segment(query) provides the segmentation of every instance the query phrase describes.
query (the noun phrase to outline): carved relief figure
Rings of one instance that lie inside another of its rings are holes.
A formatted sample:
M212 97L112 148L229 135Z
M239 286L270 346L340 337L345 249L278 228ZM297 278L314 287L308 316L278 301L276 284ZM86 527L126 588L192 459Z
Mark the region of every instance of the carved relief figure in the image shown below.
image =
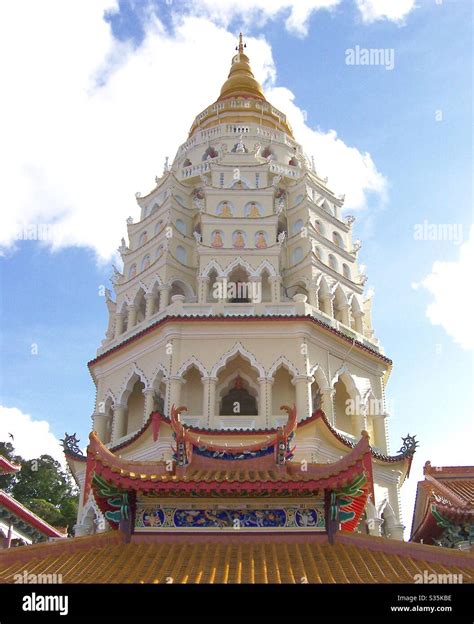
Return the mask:
M217 230L212 233L211 238L211 243L212 247L219 248L223 247L223 235L221 231Z
M238 230L233 233L233 247L237 249L241 249L245 248L245 239L244 234L242 231Z
M225 200L218 206L217 213L220 216L225 218L229 218L233 217L233 212L231 206L227 200Z
M256 203L257 202L252 201L247 207L248 213L248 217L253 218L257 218L261 217L260 211Z
M267 246L266 237L265 232L261 231L260 231L256 233L255 238L255 244L256 248L261 249L266 248Z

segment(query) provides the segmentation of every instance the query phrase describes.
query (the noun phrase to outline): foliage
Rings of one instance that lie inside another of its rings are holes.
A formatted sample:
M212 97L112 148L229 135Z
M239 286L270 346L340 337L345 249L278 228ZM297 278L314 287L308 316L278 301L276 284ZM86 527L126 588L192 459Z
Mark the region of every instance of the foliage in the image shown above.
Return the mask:
M0 476L0 487L29 509L51 525L59 527L67 527L70 535L75 524L78 505L78 490L68 474L55 459L48 455L43 455L33 460L25 460L14 454L14 449L11 443L0 442L0 453L13 462L21 465L21 470L16 474Z

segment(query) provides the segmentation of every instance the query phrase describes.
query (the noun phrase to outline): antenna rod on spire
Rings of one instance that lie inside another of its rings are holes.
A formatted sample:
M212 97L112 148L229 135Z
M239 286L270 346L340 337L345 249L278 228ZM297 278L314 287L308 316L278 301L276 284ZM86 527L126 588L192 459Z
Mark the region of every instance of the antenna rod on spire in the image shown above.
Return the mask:
M244 48L248 47L243 42L243 34L244 33L240 32L239 37L239 44L236 48L237 51L238 49L239 54L242 54L244 52Z

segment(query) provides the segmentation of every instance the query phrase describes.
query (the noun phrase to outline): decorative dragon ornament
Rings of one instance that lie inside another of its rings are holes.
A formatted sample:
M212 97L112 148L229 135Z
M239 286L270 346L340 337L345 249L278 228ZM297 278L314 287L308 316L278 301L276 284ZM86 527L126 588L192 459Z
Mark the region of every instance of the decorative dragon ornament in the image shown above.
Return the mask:
M78 445L79 444L79 440L77 437L76 433L70 435L66 433L64 435L64 439L60 440L63 446L64 451L68 451L76 455L84 456L84 455Z
M416 435L412 436L408 433L407 436L402 438L403 443L401 447L398 452L398 454L407 455L413 455L415 452L420 442L416 440Z

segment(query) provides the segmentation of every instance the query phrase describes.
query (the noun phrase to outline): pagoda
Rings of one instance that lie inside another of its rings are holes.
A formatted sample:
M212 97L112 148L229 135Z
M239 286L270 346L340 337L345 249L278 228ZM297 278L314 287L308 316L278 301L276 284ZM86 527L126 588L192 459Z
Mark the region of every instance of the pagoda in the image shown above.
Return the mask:
M371 300L364 296L365 279L358 267L359 242L351 240L353 217L342 218L343 197L335 196L295 140L286 116L269 103L253 74L241 35L227 78L216 101L196 116L187 138L150 193L137 196L140 220L127 219L128 241L121 240L122 271L113 274L114 295L107 290L108 325L106 335L89 369L97 389L92 432L85 461L67 456L82 493L75 535L89 534L95 527L116 528L127 519L128 532L146 534L163 531L188 530L210 532L235 525L242 531L268 529L329 531L332 526L403 540L399 490L408 472L416 443L410 437L397 455L389 454L384 392L392 365L375 336L371 321ZM120 499L117 510L110 501Z
M353 216L342 217L343 197L335 195L296 142L285 114L269 103L253 74L241 35L227 78L216 101L196 116L186 139L147 195L136 194L141 217L127 220L128 237L119 247L124 269L114 269L113 290L106 293L108 324L103 342L88 366L97 391L86 455L81 453L76 435L64 436L66 460L81 490L74 540L32 552L21 560L0 557L0 576L8 580L34 557L40 570L53 563L68 582L116 582L197 583L412 582L416 571L466 568L465 552L443 554L438 548L404 543L399 490L408 474L417 442L409 435L395 454L389 452L385 390L392 366L375 335L371 319L371 298L364 296L365 277L358 266L359 242L352 239Z

